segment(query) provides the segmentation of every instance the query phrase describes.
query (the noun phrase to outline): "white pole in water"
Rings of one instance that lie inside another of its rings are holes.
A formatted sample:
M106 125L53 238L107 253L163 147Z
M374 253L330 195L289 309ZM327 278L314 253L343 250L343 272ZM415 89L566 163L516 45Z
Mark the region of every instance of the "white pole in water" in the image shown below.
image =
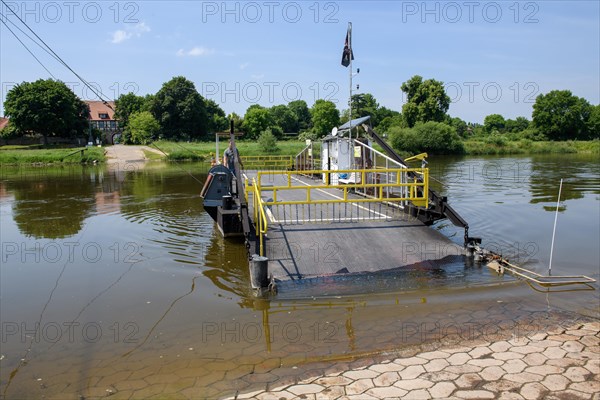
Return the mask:
M216 164L221 164L220 160L219 149L219 140L218 133L215 133L216 152L215 156L215 160Z
M553 249L555 240L555 236L557 221L560 203L561 193L562 189L563 179L561 178L560 182L559 191L555 216L553 231L551 247L549 265L549 269L548 274L551 275L551 271L553 254Z

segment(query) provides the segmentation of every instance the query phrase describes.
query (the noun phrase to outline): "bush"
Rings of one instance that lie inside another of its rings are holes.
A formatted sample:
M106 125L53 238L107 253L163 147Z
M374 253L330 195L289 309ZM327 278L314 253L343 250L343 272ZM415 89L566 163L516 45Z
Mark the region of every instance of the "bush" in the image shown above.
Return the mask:
M277 145L277 140L271 129L267 129L261 133L258 139L258 144L262 151L269 153L277 152L279 149Z
M131 113L129 123L130 139L132 143L145 145L151 142L154 136L158 133L160 126L158 122L150 112L146 111Z
M299 134L298 139L303 142L305 142L307 139L313 141L313 142L318 140L318 138L319 138L317 133L311 130L307 130Z
M407 128L391 127L389 131L392 145L395 149L415 154L425 152L436 154L464 154L464 148L462 143L454 128L446 124L431 121L426 123L416 125L412 128Z

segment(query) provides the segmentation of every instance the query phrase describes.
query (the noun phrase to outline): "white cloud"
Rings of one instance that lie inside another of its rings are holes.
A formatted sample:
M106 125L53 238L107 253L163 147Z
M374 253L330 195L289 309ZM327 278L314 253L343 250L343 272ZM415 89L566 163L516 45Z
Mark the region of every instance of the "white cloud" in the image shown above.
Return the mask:
M118 30L113 33L112 43L117 44L122 42L131 38L132 34L127 32L123 30Z
M113 33L111 42L114 44L118 44L130 39L135 36L139 38L145 33L150 32L150 28L144 21L133 26L128 27L124 30L118 30Z
M247 62L245 63L244 63L240 65L240 69L242 70L246 69L249 65L249 63Z
M176 54L176 55L181 57L184 56L198 57L211 55L215 53L215 49L208 49L204 47L202 47L196 46L189 50L179 49Z

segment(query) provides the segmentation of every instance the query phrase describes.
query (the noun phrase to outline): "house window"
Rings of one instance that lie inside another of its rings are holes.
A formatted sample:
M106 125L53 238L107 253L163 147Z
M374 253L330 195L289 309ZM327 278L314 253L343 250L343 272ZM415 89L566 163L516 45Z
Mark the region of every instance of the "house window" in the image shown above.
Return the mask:
M109 119L109 117L107 113L99 113L99 118L102 119Z

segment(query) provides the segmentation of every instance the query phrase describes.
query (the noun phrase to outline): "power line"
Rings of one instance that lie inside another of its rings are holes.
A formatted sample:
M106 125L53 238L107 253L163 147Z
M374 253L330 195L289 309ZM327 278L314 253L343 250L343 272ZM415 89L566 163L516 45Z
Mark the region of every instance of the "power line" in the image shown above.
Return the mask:
M96 89L92 85L83 78L76 72L46 43L24 20L20 18L20 16L9 7L4 0L0 0L1 3L5 5L30 32L47 48L58 61L70 71L83 83L108 107L112 109L111 105L102 97L106 97L99 88L97 92Z
M6 26L6 22L7 20L9 22L24 35L28 38L34 43L48 54L58 61L60 62L60 60L58 59L49 51L33 38L26 32L16 24L9 18L1 12L0 13L0 17L2 17L5 21L3 21ZM19 40L18 37L17 40Z
M55 79L57 78L46 68L46 67L33 53L27 46L4 21L4 20L0 18L0 23L1 21L4 25L13 35L23 46L32 56L46 71L51 76Z

